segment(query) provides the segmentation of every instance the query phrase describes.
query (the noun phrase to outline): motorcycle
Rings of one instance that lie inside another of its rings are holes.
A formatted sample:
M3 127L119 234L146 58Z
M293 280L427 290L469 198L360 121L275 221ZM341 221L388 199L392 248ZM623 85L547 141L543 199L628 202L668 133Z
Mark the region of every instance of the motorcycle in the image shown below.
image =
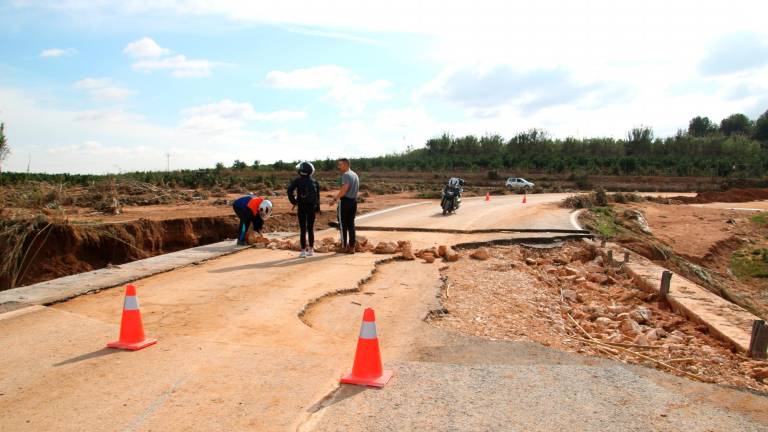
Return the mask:
M443 194L441 204L443 215L446 215L450 213L454 213L459 208L461 201L461 197L459 191L454 189L448 188Z

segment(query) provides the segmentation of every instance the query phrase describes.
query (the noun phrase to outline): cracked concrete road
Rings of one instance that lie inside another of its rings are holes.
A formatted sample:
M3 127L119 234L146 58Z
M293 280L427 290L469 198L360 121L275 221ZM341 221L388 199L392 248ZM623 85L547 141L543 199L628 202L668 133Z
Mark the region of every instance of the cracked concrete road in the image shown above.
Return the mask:
M424 323L422 319L436 304L440 264L398 261L376 266L376 262L389 257L364 254L352 256L329 254L301 261L292 252L249 249L229 256L143 279L136 283L147 335L159 339L159 344L137 352L121 352L102 348L117 335L123 294L121 289L107 290L50 306L0 316L0 430L26 431L53 430L123 431L250 430L334 430L335 425L347 424L351 430L399 430L426 427L426 417L443 414L438 404L467 402L463 413L478 413L505 399L484 399L484 392L443 385L447 398L413 390L436 387L440 380L455 375L454 385L481 377L498 398L501 390L494 377L510 375L521 390L527 385L553 386L553 390L536 393L551 399L571 397L555 389L583 383L587 375L568 381L571 374L545 370L537 377L519 369L523 365L553 364L594 365L596 360L565 355L539 346L514 347L447 334ZM362 218L360 224L454 228L571 228L569 213L553 205L565 195L530 196L524 208L520 196L493 197L490 203L467 199L457 215L435 218L437 204L424 204ZM337 378L351 366L362 308L375 307L385 363L397 367L393 384L378 393L346 387L338 389ZM365 232L371 240L410 239L416 247L498 238L499 234L468 235L464 234ZM647 389L650 381L676 390L676 395L702 387L658 372L611 363L612 368L633 370ZM752 425L745 403L728 410L719 425L737 429ZM757 404L766 399L709 386L696 396L706 403L714 403L713 390ZM450 417L452 430L479 430L498 423L473 423L461 415ZM341 408L360 414L373 409L392 421L385 424L364 416L344 417ZM499 418L524 415L522 406L510 404ZM365 278L361 293L322 297L334 292L354 290ZM563 423L582 414L569 408L560 413ZM596 383L610 381L615 374L594 372ZM605 396L601 406L618 402L618 391ZM387 411L393 403L417 410ZM607 416L604 424L620 427ZM501 358L506 369L495 370ZM586 398L597 391L579 393ZM305 316L298 315L310 303ZM399 411L399 423L391 414ZM330 230L318 236L336 234ZM652 430L657 423L645 423Z

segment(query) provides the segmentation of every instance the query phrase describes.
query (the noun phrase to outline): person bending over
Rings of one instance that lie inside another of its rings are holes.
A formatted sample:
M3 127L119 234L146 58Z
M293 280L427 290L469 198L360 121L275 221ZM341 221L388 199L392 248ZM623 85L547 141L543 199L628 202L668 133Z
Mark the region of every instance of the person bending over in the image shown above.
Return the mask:
M273 207L272 202L263 197L257 197L253 195L247 195L237 199L233 203L233 210L240 220L238 229L237 244L238 246L246 245L246 235L249 227L252 223L254 231L260 235L264 225L264 221L271 216Z

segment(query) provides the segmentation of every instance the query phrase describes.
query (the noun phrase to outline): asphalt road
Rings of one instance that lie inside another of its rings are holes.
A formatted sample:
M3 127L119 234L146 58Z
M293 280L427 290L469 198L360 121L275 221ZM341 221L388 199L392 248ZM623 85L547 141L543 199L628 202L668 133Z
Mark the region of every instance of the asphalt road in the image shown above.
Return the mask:
M0 430L176 431L197 430L416 430L428 427L449 430L546 429L562 425L582 425L575 430L622 429L627 416L615 416L606 406L632 406L642 397L648 407L664 407L671 421L681 416L702 416L716 429L748 430L768 423L764 417L766 398L686 381L656 371L568 355L540 347L488 342L445 333L426 324L422 318L437 305L440 265L398 261L375 265L388 256L360 254L354 256L327 254L300 261L293 252L250 249L203 263L136 281L147 335L159 339L158 344L135 353L103 349L118 333L123 294L121 289L106 290L54 305L0 316ZM570 213L555 206L562 194L529 196L525 205L520 195L466 200L456 215L436 217L437 203L422 204L361 218L360 225L462 229L499 228L572 228ZM363 307L375 307L385 364L396 369L392 385L378 392L338 386L338 377L351 367ZM372 240L409 239L418 247L498 238L500 234L481 235L368 231L364 234ZM646 411L648 421L637 418L632 425L647 429L665 428L655 411ZM588 406L596 407L588 422L577 423ZM679 423L694 431L704 423ZM360 286L362 291L344 295L328 294L353 291ZM326 231L318 236L336 236L336 232Z

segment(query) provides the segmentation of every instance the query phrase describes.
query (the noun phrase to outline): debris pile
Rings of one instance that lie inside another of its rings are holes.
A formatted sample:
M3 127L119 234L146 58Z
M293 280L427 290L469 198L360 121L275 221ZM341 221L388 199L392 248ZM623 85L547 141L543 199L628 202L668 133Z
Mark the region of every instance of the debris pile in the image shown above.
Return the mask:
M444 270L444 275L450 282L450 295L443 293L443 304L448 313L433 321L435 325L493 339L533 341L560 349L589 355L606 356L622 362L643 364L692 379L751 388L763 391L768 390L768 362L755 360L734 352L728 344L709 335L707 328L675 313L653 293L643 291L628 277L619 264L607 267L592 245L581 243L569 243L552 251L517 246L477 249L469 255L476 259L463 261Z

